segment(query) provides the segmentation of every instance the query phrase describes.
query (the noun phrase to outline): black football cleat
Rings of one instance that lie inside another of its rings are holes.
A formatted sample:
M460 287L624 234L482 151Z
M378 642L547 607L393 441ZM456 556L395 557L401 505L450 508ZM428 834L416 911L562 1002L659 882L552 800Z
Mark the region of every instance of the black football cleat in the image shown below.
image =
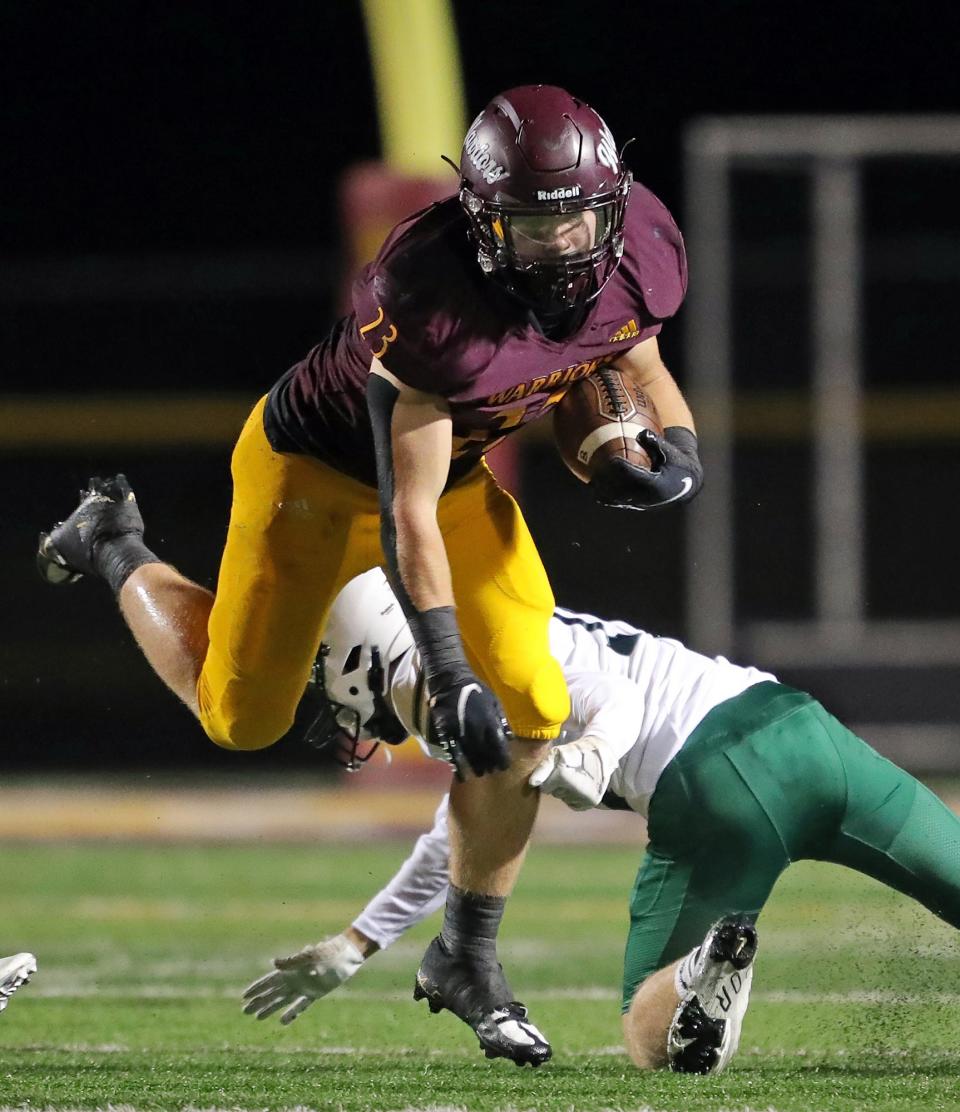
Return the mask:
M414 1000L426 999L433 1014L446 1008L474 1030L487 1059L508 1058L519 1066L537 1067L550 1059L553 1050L541 1032L527 1020L527 1007L510 999L511 993L498 963L483 967L449 954L438 936L430 944L418 970L414 990Z
M58 523L48 532L40 534L36 565L42 578L52 584L73 583L84 575L96 575L95 548L99 542L129 535L143 535L144 525L134 494L125 476L120 474L108 479L91 478L86 489L81 491L79 505L66 520Z

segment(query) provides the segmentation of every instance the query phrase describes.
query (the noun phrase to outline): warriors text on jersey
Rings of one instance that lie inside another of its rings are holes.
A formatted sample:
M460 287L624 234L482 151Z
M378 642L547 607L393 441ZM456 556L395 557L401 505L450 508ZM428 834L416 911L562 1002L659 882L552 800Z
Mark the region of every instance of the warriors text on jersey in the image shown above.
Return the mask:
M365 394L372 355L404 385L443 397L450 408L454 435L451 480L463 475L504 436L552 410L573 382L591 372L602 360L614 358L660 331L662 321L677 312L686 290L686 263L681 236L667 209L645 188L635 183L628 200L622 261L575 331L559 340L546 337L529 311L480 270L459 201L452 197L399 224L353 286L353 312L339 321L324 340L279 380L269 397L263 421L274 450L307 454L369 485L376 485L376 468Z

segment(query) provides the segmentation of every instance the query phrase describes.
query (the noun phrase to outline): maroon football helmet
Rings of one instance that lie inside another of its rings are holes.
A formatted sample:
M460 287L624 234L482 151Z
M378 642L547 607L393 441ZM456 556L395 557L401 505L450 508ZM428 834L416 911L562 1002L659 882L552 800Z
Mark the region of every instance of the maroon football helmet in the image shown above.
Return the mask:
M536 85L514 88L495 97L471 124L462 149L460 201L467 215L481 268L538 312L550 315L581 308L598 295L618 265L623 249L624 216L632 175L625 169L609 128L594 110L559 87Z

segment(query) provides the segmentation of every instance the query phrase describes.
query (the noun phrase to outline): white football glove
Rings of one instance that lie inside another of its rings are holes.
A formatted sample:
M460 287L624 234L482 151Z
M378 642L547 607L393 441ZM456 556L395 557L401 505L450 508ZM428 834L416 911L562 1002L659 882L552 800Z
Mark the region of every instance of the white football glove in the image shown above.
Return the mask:
M291 1023L314 1001L330 993L355 974L364 962L364 957L353 943L341 934L312 945L308 945L294 955L274 959L275 971L267 974L254 982L244 991L244 1013L264 1020L281 1008L287 1007L279 1021L285 1025Z
M606 744L596 738L586 736L577 741L555 746L529 777L528 783L555 797L575 811L587 810L598 805L606 791L618 761Z

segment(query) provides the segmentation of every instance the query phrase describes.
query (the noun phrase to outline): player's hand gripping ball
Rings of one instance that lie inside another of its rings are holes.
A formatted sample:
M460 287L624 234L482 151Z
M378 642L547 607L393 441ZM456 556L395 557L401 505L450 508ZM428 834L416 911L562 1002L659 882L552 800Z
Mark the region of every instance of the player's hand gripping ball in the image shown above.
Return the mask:
M609 365L603 365L571 388L554 411L554 435L561 456L569 469L582 481L588 483L597 501L607 507L644 511L691 499L699 491L702 481L702 470L697 451L697 440L692 431L679 425L663 430L654 405L642 388L628 375Z

